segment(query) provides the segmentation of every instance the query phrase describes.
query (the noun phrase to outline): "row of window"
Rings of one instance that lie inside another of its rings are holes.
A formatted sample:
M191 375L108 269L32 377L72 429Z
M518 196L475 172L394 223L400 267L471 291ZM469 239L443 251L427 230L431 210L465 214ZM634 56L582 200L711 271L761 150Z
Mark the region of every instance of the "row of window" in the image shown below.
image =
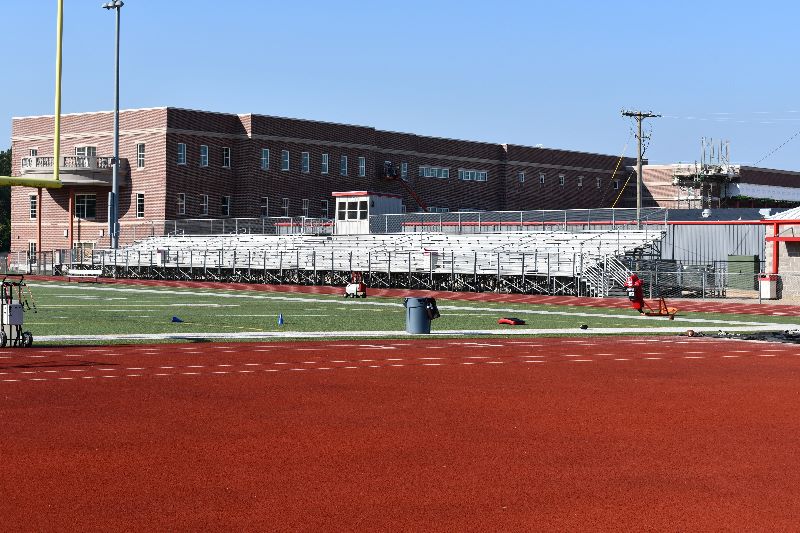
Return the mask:
M220 206L219 215L224 217L231 216L231 196L222 196L220 200ZM177 198L177 215L187 215L187 197L186 193L178 193ZM204 216L209 216L209 195L203 194L198 196L199 204L199 215ZM270 202L268 197L260 197L260 217L270 217ZM280 205L280 214L275 213L271 216L283 216L288 217L290 212L290 198L282 198ZM328 200L321 200L319 206L319 217L324 218L329 218L329 204ZM312 215L310 212L310 199L302 199L302 216L308 217Z
M435 178L446 179L450 177L450 169L445 167L423 166L419 166L419 177L431 177ZM464 181L487 181L488 177L488 172L474 169L458 169L458 179Z
M75 203L74 208L75 218L92 220L96 218L96 194L75 194ZM136 193L136 218L144 218L145 212L144 193ZM37 195L29 195L29 215L30 219L38 219L38 199Z
M525 172L517 172L518 181L521 183L525 183ZM576 180L576 184L579 188L583 186L584 176L577 176ZM564 186L566 181L565 175L558 175L559 185ZM613 181L614 190L618 190L621 184L619 178ZM544 173L539 173L539 184L545 184L545 178L546 178ZM601 178L597 176L596 181L596 188L601 188L602 182Z

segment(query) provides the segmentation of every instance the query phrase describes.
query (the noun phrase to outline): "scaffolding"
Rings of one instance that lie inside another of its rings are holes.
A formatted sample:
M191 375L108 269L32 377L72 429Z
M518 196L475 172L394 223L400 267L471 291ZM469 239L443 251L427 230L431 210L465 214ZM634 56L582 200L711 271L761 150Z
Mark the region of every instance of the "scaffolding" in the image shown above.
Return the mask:
M702 137L701 142L701 159L691 164L680 164L673 165L673 185L681 188L676 199L682 208L681 202L686 202L686 208L704 208L721 207L727 195L727 185L738 180L740 171L739 165L731 165L730 160L730 141L721 141L715 146L713 139Z

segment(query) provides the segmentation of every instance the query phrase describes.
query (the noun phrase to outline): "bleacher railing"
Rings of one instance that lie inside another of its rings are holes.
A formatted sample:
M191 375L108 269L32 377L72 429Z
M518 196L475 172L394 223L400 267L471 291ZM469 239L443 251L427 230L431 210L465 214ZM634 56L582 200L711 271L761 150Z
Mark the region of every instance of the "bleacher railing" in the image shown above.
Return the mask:
M197 235L242 234L281 235L294 234L331 234L333 230L333 221L329 219L304 217L266 217L262 218L242 218L157 220L122 226L120 241L125 242L133 242L150 237L174 235Z
M641 208L641 215L638 220L636 209L605 209L465 212L429 213L425 212L378 215L370 216L370 233L430 232L453 233L486 233L532 231L564 231L581 232L589 229L596 230L621 228L628 229L650 229L656 231L665 231L667 222L667 210L659 208Z

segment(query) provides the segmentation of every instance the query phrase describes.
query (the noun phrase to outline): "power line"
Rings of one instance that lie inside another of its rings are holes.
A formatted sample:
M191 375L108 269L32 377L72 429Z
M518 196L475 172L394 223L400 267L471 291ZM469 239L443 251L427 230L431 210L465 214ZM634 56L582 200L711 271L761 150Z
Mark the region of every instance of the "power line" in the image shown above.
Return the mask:
M766 155L754 163L754 166L757 165L763 161L768 158L779 150L784 146L790 142L799 135L800 135L800 131L798 131L776 148L771 151Z

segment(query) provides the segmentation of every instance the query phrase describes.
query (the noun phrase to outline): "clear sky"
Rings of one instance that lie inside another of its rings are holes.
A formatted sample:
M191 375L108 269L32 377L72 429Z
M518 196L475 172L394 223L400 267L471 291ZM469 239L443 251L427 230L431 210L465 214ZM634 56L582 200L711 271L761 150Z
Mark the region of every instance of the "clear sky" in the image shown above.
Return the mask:
M121 108L172 106L235 113L256 113L357 124L435 136L549 147L620 155L627 142L626 155L635 156L631 121L620 116L621 108L649 109L665 116L651 121L653 138L646 155L654 163L695 161L699 157L701 136L730 140L732 161L753 165L800 131L798 44L799 3L790 1L640 0L531 1L411 0L394 1L126 0L122 13ZM0 149L10 146L11 117L53 113L56 0L0 0L0 45L5 61L0 89ZM101 8L101 0L65 0L63 113L113 109L114 14ZM758 164L765 167L800 170L800 135Z

